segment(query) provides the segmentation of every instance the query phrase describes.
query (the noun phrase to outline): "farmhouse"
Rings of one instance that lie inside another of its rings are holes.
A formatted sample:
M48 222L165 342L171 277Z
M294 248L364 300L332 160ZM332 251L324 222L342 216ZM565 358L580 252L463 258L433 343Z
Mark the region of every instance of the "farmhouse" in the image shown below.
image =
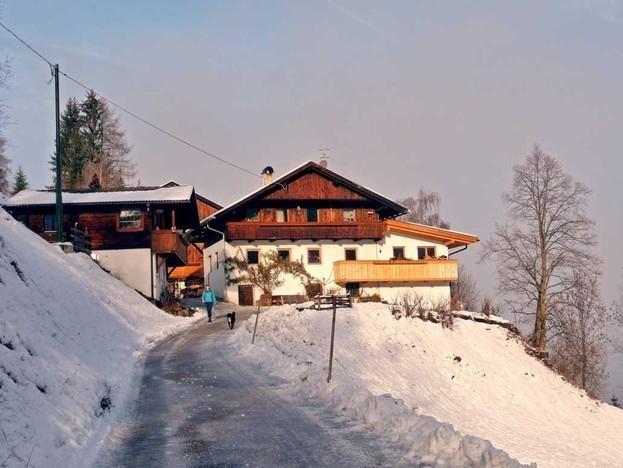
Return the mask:
M202 197L196 195L193 187L170 182L161 187L140 187L110 190L80 190L63 192L63 227L67 242L71 240L72 228L88 233L92 255L102 266L125 283L151 299L161 301L167 293L167 285L173 274L178 281L185 281L193 276L202 276L202 245L194 245L185 232L199 228L200 215L204 217L216 211L220 206ZM24 190L6 201L3 207L25 225L45 239L53 243L56 239L55 195L53 191Z
M281 258L301 261L314 278L315 290L325 292L346 292L356 297L378 294L384 300L393 301L406 290L413 291L430 302L450 301L450 283L458 279L458 263L450 256L479 240L476 236L455 231L401 221L394 219L408 212L407 208L330 170L324 165L309 161L276 179L269 166L263 171L264 185L240 200L219 210L202 221L206 234L204 261L205 280L221 299L250 306L260 299L261 292L249 284L228 285L223 263L227 257L237 256L252 264L261 262L263 252L276 251ZM284 284L273 292L273 300L293 301L301 299L306 293L300 280L288 277Z

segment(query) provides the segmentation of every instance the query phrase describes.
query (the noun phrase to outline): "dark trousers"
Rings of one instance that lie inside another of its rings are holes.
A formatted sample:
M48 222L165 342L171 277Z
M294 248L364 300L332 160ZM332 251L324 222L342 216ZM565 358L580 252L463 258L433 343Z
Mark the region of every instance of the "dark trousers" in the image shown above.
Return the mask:
M205 304L209 321L211 321L212 317L213 302L206 302Z

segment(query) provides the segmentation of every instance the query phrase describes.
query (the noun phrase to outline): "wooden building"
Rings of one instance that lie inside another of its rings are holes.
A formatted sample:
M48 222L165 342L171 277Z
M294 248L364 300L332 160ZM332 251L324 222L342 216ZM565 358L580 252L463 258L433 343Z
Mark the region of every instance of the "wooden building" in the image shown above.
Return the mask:
M207 229L204 256L206 282L224 299L242 304L251 304L259 299L260 292L249 285L228 286L223 266L224 259L236 255L252 263L260 262L262 252L275 251L282 257L301 261L315 280L318 290L347 292L355 296L377 294L386 300L393 301L405 290L414 291L431 302L449 300L449 284L458 278L458 263L450 258L456 248L461 249L479 240L475 235L395 220L409 210L405 207L314 162L310 161L275 179L270 167L263 170L264 185L240 200L218 211L201 222ZM274 294L286 299L304 295L304 288L300 281L289 278Z
M201 263L196 253L201 247L190 246L186 232L199 228L199 211L208 212L217 210L218 205L196 195L193 187L174 184L158 187L144 187L115 190L84 190L63 192L63 226L67 242L73 226L90 234L92 255L102 266L128 285L146 296L159 301L165 296L169 273L174 269L186 267L190 262ZM6 210L32 230L50 242L56 241L55 195L53 191L25 190L8 199L4 205Z

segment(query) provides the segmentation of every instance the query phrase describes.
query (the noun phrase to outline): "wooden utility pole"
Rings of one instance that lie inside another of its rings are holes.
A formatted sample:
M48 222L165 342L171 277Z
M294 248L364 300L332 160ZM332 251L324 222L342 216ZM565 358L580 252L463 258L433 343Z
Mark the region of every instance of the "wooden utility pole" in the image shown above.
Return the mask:
M55 186L56 196L56 239L59 243L64 241L63 222L62 189L62 151L60 137L60 108L59 85L59 68L57 63L53 67L53 72L55 84L55 113L56 135L56 156L55 160L56 164L56 182Z
M332 365L334 349L334 341L335 333L336 317L337 301L335 295L332 295L332 319L331 340L330 347L329 368L327 380L329 384L332 376Z

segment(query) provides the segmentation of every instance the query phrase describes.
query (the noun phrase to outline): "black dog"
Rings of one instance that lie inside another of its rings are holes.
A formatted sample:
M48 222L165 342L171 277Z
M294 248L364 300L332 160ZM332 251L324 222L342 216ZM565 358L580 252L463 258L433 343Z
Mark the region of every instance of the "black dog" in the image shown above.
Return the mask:
M236 316L235 312L231 312L226 315L227 317L227 321L230 329L233 329L235 324Z

